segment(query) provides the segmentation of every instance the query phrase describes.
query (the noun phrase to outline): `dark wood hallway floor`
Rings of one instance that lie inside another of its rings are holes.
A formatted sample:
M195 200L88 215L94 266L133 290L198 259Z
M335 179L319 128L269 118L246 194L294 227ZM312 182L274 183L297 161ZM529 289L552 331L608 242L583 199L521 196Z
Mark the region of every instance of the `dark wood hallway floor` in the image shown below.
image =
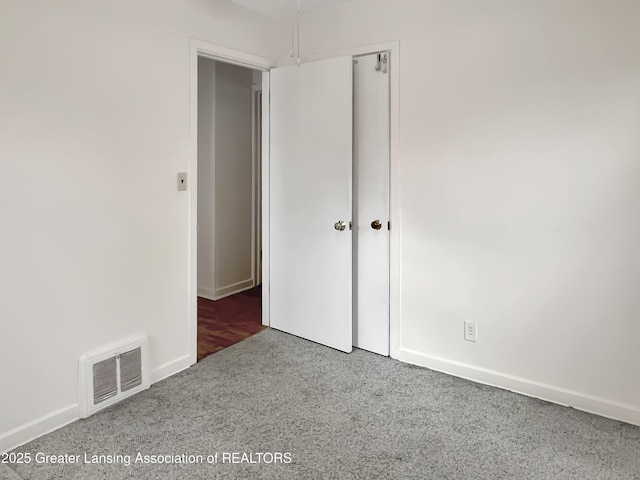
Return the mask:
M266 328L261 323L261 286L215 301L198 297L198 362L211 354L230 346Z

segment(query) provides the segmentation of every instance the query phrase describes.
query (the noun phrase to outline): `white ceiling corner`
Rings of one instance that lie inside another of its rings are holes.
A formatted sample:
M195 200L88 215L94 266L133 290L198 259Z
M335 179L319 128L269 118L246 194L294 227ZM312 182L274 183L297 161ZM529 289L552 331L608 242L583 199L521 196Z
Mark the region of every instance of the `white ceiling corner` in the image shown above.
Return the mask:
M232 2L255 11L263 15L271 17L275 17L287 15L292 13L296 10L292 9L292 0L231 0ZM309 11L329 7L348 2L353 0L300 0L300 7L301 11ZM294 0L296 9L298 0Z

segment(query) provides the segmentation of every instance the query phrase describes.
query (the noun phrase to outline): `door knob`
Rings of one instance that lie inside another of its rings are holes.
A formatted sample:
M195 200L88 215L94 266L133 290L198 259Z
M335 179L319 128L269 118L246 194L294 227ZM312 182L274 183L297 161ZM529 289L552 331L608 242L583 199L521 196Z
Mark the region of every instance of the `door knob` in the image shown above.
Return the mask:
M334 224L334 226L335 230L340 231L344 231L346 228L346 224L344 221L340 220Z
M378 220L374 220L371 224L371 228L375 230L380 230L382 227L382 225L380 221Z

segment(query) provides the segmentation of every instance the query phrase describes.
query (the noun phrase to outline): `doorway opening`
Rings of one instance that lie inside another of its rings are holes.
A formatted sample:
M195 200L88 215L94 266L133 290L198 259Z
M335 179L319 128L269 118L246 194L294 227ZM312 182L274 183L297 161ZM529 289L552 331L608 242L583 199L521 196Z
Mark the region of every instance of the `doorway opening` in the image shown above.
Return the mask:
M197 67L198 94L197 185L197 360L230 346L262 330L262 297L261 184L261 106L262 72L200 56Z
M198 153L198 62L203 58L260 71L262 79L261 159L260 163L262 227L257 243L262 245L261 269L255 271L255 279L263 285L261 324L337 348L319 334L339 332L343 351L351 351L353 346L366 349L361 324L353 324L353 318L364 319L359 304L353 312L352 305L360 301L353 291L351 236L350 223L368 225L378 233L383 233L368 222L360 222L371 215L351 209L352 190L360 187L353 184L352 168L360 168L352 163L352 140L358 140L358 132L352 132L353 100L353 59L382 51L376 62L389 80L388 131L383 134L388 140L388 212L387 233L376 237L387 243L388 285L379 295L388 299L388 305L377 308L386 318L384 354L399 358L399 228L392 228L399 215L397 161L398 154L399 74L397 63L399 42L365 46L318 56L296 67L276 67L273 60L191 39L191 149L189 157L189 172L193 176L189 196L188 328L189 364L194 365L198 358L198 264L198 214L200 197L195 179L199 176ZM283 245L302 230L308 230L306 239L295 245L306 245L310 238L313 248L304 250L321 259L310 264L307 257L295 262L287 261ZM348 248L338 247L347 254L338 259L323 248L323 242L332 240ZM317 216L309 212L298 216L309 198L313 200L311 207L325 206L327 215ZM329 190L340 187L339 197L348 202L347 209L327 203L336 196ZM310 328L312 332L296 331L283 323L291 319ZM303 266L311 267L309 273L298 277L307 281L291 282L292 276ZM313 175L315 167L340 170L323 176ZM298 288L309 284L312 278L315 288L302 291ZM346 265L348 275L335 271ZM309 157L310 153L321 158L318 162ZM352 213L358 216L353 223L349 221ZM289 207L293 208L294 217L287 214ZM317 300L313 295L318 292L324 292ZM380 222L384 231L384 220L374 215ZM340 283L338 291L332 288Z

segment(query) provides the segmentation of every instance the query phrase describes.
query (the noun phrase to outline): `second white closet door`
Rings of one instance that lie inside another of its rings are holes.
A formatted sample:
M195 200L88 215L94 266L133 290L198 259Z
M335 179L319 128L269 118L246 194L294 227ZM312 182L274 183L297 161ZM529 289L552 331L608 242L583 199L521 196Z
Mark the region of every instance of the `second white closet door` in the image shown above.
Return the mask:
M390 149L389 124L390 105L389 53L380 55L380 68L376 70L379 60L378 54L363 56L354 60L354 269L354 325L353 340L356 347L387 356L389 352L389 162ZM381 224L378 230L371 226L376 220Z

